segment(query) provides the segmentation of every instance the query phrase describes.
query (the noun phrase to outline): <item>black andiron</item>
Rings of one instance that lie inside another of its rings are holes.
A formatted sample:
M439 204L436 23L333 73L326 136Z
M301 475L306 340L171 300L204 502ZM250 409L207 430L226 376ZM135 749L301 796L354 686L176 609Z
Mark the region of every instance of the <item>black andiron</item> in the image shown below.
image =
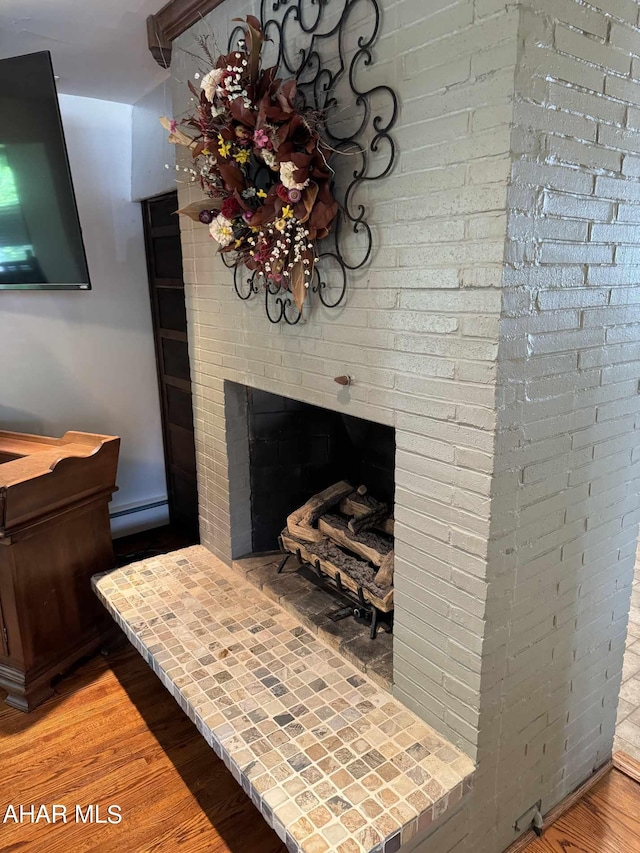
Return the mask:
M370 626L370 639L376 639L379 626L387 633L392 633L393 623L393 611L384 612L365 599L363 589L360 585L355 593L342 584L341 577L339 573L334 578L322 570L320 561L317 557L312 563L305 560L300 549L295 554L287 551L280 536L279 543L280 549L285 555L277 569L279 575L291 557L296 557L301 565L298 571L304 574L318 586L327 591L335 598L343 603L343 607L336 612L335 621L352 615L356 620ZM311 571L312 575L306 574Z
M385 84L362 89L359 82L374 61L373 50L379 36L381 16L378 0L260 0L260 21L265 37L271 40L277 53L275 63L283 77L295 78L304 103L325 117L324 138L336 152L337 157L352 158L356 166L344 189L332 185L332 190L340 199L341 205L333 231L318 246L319 263L315 266L310 292L316 294L324 307L335 308L341 304L346 292L348 271L362 268L370 259L373 249L373 237L365 206L356 199L357 192L365 183L382 179L392 171L396 157L396 145L390 133L398 117L398 99L394 90ZM234 271L234 286L239 299L247 300L264 290L266 315L273 324L283 321L294 326L302 317L288 289L275 284L264 286L257 280L258 275L228 261L222 254L223 263ZM348 104L340 103L335 93L342 82L348 84L351 97ZM245 31L239 26L232 31L229 41L229 51L236 49ZM349 22L357 15L366 34L359 36L351 30ZM357 248L347 249L348 234L360 235L353 241ZM383 163L372 174L371 165L372 155ZM350 39L353 45L348 59L347 52Z

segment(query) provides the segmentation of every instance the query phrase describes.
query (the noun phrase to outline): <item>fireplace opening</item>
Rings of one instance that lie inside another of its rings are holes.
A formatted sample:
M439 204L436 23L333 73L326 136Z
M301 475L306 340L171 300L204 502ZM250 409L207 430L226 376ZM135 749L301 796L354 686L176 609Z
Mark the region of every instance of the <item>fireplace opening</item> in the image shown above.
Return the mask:
M247 411L249 477L252 552L233 563L249 580L282 605L387 689L392 679L393 576L394 550L395 430L391 427L262 391L239 386L232 393L243 398L239 411Z
M248 389L249 448L252 532L252 546L254 553L274 550L279 547L279 537L289 515L308 501L311 496L341 481L348 481L356 487L365 485L370 495L392 508L394 498L395 430L391 427L254 389Z
M376 639L380 626L390 633L393 625L393 575L394 557L393 514L395 459L395 432L394 428L266 392L246 388L249 447L249 469L253 555L280 551L284 555L274 570L280 575L285 566L310 582L309 588L326 595L320 602L323 617L336 622L351 616L369 627L371 639Z

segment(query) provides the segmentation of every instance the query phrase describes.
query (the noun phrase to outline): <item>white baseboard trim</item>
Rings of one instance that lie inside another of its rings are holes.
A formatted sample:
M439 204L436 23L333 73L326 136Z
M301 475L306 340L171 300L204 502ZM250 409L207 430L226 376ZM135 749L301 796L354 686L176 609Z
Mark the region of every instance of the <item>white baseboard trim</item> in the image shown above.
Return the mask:
M110 512L111 533L114 539L162 526L169 523L169 517L168 498L160 497L154 500L113 507Z

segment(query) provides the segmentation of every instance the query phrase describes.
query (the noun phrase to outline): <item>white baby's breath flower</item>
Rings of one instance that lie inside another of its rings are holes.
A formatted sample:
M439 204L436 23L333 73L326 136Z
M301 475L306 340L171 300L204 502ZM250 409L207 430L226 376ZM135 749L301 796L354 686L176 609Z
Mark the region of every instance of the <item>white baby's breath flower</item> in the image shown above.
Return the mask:
M201 82L201 87L204 91L207 98L210 102L213 101L214 96L218 87L223 74L224 73L222 69L213 69L204 76Z
M298 169L298 168L292 161L287 161L280 164L280 180L285 187L290 190L294 189L299 190L305 189L309 182L308 178L304 183L296 182L293 176Z
M212 237L223 247L228 246L233 240L232 222L221 214L220 214L211 222L209 230Z

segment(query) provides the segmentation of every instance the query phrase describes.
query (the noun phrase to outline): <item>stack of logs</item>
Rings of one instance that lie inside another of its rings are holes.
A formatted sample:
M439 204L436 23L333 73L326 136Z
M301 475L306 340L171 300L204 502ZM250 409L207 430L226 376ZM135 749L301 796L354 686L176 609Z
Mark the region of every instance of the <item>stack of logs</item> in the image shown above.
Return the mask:
M341 481L317 494L289 516L281 538L284 548L334 578L338 583L356 593L361 590L366 600L383 612L389 612L393 609L394 523L390 507L370 496L364 485L356 489L346 481Z

